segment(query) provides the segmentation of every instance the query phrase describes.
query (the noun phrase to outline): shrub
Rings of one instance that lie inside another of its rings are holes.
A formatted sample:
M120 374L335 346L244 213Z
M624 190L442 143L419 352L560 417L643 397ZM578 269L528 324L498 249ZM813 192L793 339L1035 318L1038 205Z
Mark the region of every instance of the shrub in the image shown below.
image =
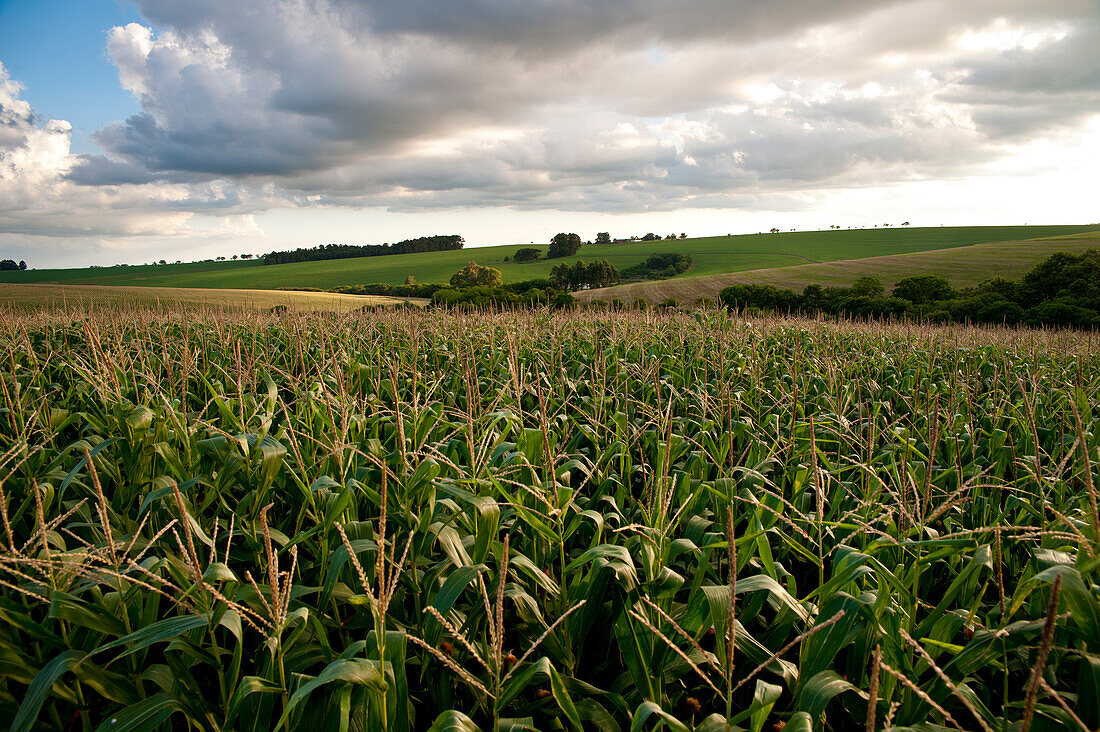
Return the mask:
M542 256L542 251L537 248L521 248L516 251L513 258L515 262L522 262L538 260Z

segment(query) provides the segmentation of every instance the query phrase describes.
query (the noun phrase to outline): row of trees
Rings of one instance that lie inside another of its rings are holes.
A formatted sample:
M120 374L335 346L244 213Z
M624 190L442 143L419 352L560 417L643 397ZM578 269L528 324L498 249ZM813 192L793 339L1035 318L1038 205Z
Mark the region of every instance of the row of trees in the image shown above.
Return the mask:
M642 236L630 236L624 241L654 241L669 240L686 239L686 233L681 233L677 236L676 234L669 234L663 237L661 235L650 232ZM609 244L613 241L608 232L599 232L596 237L594 244Z
M20 260L18 263L10 259L0 260L0 271L15 271L26 270L27 268L25 261Z
M573 265L562 263L557 265L551 270L550 281L556 289L567 291L574 291L579 289L598 288L609 286L617 283L621 279L618 270L606 260L600 260L587 264L579 260Z
M458 235L436 235L404 240L393 244L365 245L327 244L309 248L301 248L289 251L273 252L264 255L264 264L280 264L296 262L392 255L438 251L450 251L462 249L465 242L464 238Z
M974 287L955 290L945 278L929 275L908 277L898 282L887 297L883 284L877 279L862 276L849 288L825 287L815 284L807 285L802 293L767 285L734 285L721 291L720 300L731 309L755 308L783 312L821 313L862 317L914 317L939 322L962 322L1090 327L1100 327L1100 250L1093 249L1078 255L1061 252L1053 255L1030 271L1019 282L996 278Z

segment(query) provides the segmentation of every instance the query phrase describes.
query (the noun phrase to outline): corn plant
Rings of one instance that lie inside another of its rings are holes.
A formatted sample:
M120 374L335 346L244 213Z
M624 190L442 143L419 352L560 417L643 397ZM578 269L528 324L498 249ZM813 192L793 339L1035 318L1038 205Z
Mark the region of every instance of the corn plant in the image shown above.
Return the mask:
M1096 729L1100 724L1100 415L1100 356L1088 334L740 317L715 312L377 312L346 314L270 314L106 308L0 314L0 724L11 729L713 730Z

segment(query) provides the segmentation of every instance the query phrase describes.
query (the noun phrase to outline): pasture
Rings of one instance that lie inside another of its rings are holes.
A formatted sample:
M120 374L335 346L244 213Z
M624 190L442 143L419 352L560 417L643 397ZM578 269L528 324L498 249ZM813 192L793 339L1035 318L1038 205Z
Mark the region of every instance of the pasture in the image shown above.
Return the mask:
M667 730L1034 729L1095 729L1100 722L1100 511L1098 505L1100 345L1072 333L732 318L724 313L429 313L407 310L365 314L178 313L136 308L123 319L101 311L0 315L0 725L12 729Z
M694 267L676 279L771 268L961 247L975 244L1073 234L1091 229L1086 226L1030 226L1026 227L973 227L889 228L707 237L672 241L636 242L583 246L576 257L520 263L503 261L525 245L482 247L469 246L464 250L306 262L266 266L257 260L164 265L0 272L0 282L54 284L81 284L224 289L271 289L295 287L333 288L338 286L374 283L402 284L410 274L420 283L444 283L470 260L500 269L506 283L548 277L553 266L564 261L606 259L620 270L658 252L679 252L692 255Z
M993 278L1017 279L1055 252L1081 253L1089 249L1100 248L1100 231L1081 234L1049 237L1035 240L982 243L946 249L743 271L694 277L688 276L651 282L633 283L575 293L580 301L621 299L628 304L639 297L653 304L672 297L682 304L691 304L701 297L716 302L720 290L734 284L765 284L800 292L808 284L842 287L849 286L859 277L868 276L881 280L888 289L899 280L915 275L934 275L944 277L956 288L972 286Z

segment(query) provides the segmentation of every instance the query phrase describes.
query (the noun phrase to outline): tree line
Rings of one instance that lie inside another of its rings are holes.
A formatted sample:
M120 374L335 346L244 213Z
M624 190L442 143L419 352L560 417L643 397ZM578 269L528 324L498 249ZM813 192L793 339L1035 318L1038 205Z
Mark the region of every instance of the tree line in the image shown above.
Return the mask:
M369 245L326 244L308 248L300 248L288 251L271 252L263 256L264 265L311 261L392 255L441 251L450 251L462 249L465 242L463 237L458 235L435 235L404 240L393 244Z
M15 271L26 270L27 268L25 261L20 260L18 263L10 259L0 260L0 271Z
M734 285L721 290L719 298L730 309L754 309L783 312L838 315L869 318L910 317L942 323L956 322L1040 326L1100 327L1100 250L1091 249L1079 255L1063 252L1055 253L1017 281L995 278L975 286L955 290L944 277L928 275L907 277L896 283L888 297L882 283L875 278L861 277L850 287L826 287L816 284L807 285L801 293L768 285Z

